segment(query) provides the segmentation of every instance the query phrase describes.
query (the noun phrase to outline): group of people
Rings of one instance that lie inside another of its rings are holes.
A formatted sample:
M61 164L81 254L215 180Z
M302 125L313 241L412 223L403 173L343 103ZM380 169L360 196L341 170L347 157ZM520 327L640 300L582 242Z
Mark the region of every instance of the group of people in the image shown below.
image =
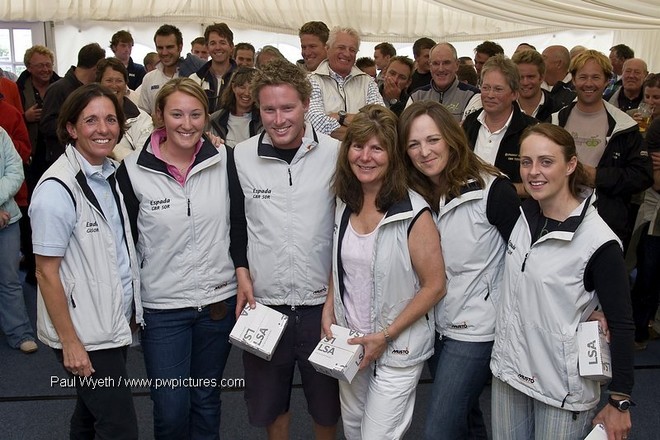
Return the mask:
M151 387L156 439L219 439L221 379L230 350L229 333L244 308L264 304L288 316L288 324L270 362L243 351L247 411L250 424L265 428L270 439L289 438L291 386L297 364L317 440L335 438L340 416L347 439L402 438L412 422L418 380L427 362L434 379L424 429L425 438L487 438L479 397L492 377L492 432L495 439L583 439L595 423L603 423L610 439L626 439L631 427L634 341L645 343L658 299L657 250L659 143L660 82L654 73L643 81L643 100L656 108L643 140L638 127L647 122L637 107L618 108L641 73L637 64L624 61L621 82L608 103L602 98L614 74L612 58L588 49L566 62L564 51L552 45L541 54L529 46L507 59L495 42L485 42L474 49L478 88L458 80L459 58L451 43L420 39L414 44L415 61L395 55L389 42L376 46L376 79L354 66L361 39L354 29L309 22L300 28L302 59L298 66L266 50L258 68L239 64L231 29L222 22L208 26L202 38L211 60L181 56L183 38L176 26L162 25L153 36L160 63L144 75L130 57L131 35L120 30L110 41L116 57L108 58L96 42L80 49L78 63L60 81L53 77L53 53L38 45L28 51L22 89L32 157L29 216L38 287L38 337L52 348L70 377L111 378L117 387L96 388L78 379L76 406L71 421L71 437L129 439L139 436L131 390L125 385L127 348L139 332L149 379L193 378L194 387ZM0 129L0 239L16 258L0 266L18 292L19 209L13 199L24 177L16 138ZM364 333L347 342L365 347L359 373L349 384L317 372L307 360L322 336L332 338L332 323ZM578 375L576 329L584 320L598 320L610 342L613 372L607 405L599 409L600 384ZM9 344L18 348L34 338L20 293L0 316ZM631 298L624 250L637 257L637 278ZM631 198L646 190L635 229Z

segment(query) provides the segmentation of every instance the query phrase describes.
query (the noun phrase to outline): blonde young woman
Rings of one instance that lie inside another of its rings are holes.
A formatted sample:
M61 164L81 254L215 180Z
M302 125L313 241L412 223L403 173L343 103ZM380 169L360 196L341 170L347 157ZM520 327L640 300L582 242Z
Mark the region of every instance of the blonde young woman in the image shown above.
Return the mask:
M202 88L189 78L176 78L163 85L156 99L156 115L162 126L153 132L148 143L142 150L127 157L120 168L118 178L126 198L139 260L145 325L141 338L148 377L153 380L178 380L190 378L192 382L174 387L151 387L151 396L154 406L154 432L156 438L193 438L218 439L220 422L220 382L230 349L228 337L235 320L236 290L237 286L230 246L241 240L231 238L228 163L232 158L230 148L217 148L202 134L208 119L208 100Z

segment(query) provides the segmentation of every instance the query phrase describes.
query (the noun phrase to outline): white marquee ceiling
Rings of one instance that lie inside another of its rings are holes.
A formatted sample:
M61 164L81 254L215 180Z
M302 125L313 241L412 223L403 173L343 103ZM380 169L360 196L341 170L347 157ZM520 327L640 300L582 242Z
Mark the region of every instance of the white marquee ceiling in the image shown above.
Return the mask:
M0 21L64 21L69 20L144 21L166 22L168 18L203 23L226 21L231 25L260 30L295 34L302 23L311 20L321 20L332 26L339 24L356 28L366 40L408 41L424 36L446 39L478 40L488 38L503 38L551 32L557 29L597 29L660 30L660 0L319 0L134 0L130 2L123 0L3 0L0 4Z

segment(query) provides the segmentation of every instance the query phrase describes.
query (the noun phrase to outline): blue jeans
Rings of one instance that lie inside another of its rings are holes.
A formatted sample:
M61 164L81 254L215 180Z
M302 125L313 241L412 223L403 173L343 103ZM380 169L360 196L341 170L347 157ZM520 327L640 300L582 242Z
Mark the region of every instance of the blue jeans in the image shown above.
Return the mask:
M26 309L21 282L19 277L20 243L20 234L19 223L15 222L0 230L0 327L6 336L8 344L13 348L18 348L23 341L35 339L34 334Z
M227 313L223 319L212 320L208 306L202 309L188 308L168 310L144 309L145 326L142 332L142 343L147 374L152 381L151 390L154 418L154 438L159 439L219 439L220 415L220 383L230 350L229 335L235 322L236 296L226 299ZM205 384L201 379L208 379Z
M485 427L479 406L479 398L491 375L489 366L493 342L469 342L459 341L444 337L436 340L434 357L429 361L429 367L435 368L435 372L425 425L424 435L426 439L448 439L455 440L477 438L487 438Z

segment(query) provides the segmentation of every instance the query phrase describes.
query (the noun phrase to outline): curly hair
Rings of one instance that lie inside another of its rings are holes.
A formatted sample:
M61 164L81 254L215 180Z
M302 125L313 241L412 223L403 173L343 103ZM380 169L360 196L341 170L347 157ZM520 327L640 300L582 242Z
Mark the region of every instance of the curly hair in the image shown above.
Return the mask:
M52 63L54 63L54 55L53 51L42 45L34 45L26 50L24 57L24 64L27 68L29 66L31 59L35 54L40 54L49 57Z
M301 101L306 102L309 100L312 89L311 85L305 73L297 66L284 59L275 59L256 72L250 87L252 97L257 104L259 104L259 92L264 87L274 85L290 85L297 91L300 97Z
M537 66L539 74L543 77L546 69L545 62L541 54L535 50L531 49L515 53L511 59L516 65L521 64L529 64Z

